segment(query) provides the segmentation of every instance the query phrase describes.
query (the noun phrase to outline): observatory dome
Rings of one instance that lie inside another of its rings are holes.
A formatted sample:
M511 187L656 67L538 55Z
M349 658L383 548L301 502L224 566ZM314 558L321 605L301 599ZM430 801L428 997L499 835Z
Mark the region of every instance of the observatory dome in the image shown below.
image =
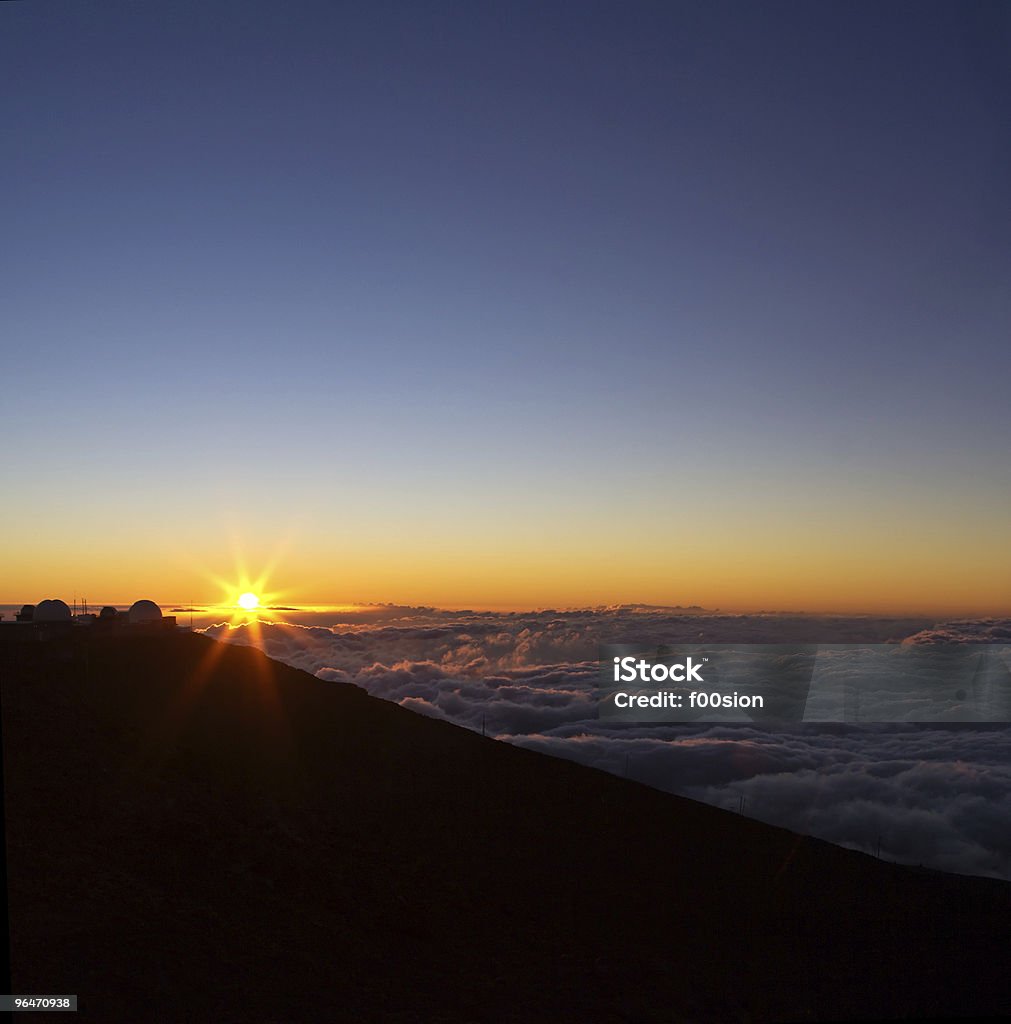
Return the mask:
M71 610L64 601L57 599L47 599L42 601L35 607L33 619L36 622L71 622Z
M102 620L108 620L115 619L117 615L117 609L113 606L104 606L100 612L99 618Z
M162 613L158 605L149 600L144 599L136 601L130 608L128 615L130 624L135 624L159 621L162 617Z

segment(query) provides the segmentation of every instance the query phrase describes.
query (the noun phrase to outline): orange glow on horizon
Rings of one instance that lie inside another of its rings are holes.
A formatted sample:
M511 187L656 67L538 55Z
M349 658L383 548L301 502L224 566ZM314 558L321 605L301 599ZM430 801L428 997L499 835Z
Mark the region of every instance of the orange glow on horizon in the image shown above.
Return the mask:
M127 606L139 597L155 599L167 611L185 611L193 604L233 626L256 621L282 621L295 611L380 604L502 611L597 608L626 604L695 607L727 613L786 612L821 614L911 615L940 618L1011 615L1011 557L986 529L941 543L910 529L903 533L847 532L754 522L735 531L705 526L616 532L608 538L581 524L546 523L540 537L519 529L491 538L479 523L459 532L432 532L422 544L415 534L369 526L314 534L312 539L282 553L245 537L241 555L234 541L232 569L208 570L221 559L221 537L185 546L158 537L130 544L131 558L124 558L112 539L98 537L92 545L58 544L41 560L29 549L13 551L6 567L2 602L17 605L56 595L69 602L85 594L93 607L105 603Z

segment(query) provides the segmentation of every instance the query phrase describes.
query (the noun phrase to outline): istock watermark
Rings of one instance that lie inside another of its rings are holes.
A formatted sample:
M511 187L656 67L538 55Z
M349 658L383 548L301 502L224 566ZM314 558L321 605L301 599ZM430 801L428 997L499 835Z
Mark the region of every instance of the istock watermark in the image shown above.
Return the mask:
M1011 645L1003 644L833 644L752 644L602 644L600 651L598 714L601 719L628 722L750 722L767 727L794 722L1011 722Z
M614 682L629 682L640 681L644 684L669 680L677 682L704 682L700 674L701 664L692 662L690 655L686 662L668 665L662 661L650 662L645 659L636 660L633 655L622 658L614 656ZM703 662L709 659L703 658Z

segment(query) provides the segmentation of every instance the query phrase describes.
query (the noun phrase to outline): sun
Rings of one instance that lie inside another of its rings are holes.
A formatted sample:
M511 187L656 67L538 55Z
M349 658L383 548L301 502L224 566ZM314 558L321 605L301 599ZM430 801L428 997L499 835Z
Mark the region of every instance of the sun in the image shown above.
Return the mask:
M278 606L278 602L286 596L285 592L276 590L271 586L269 578L270 566L258 575L250 574L237 555L235 575L231 579L205 571L207 579L219 587L221 592L220 600L214 607L227 616L229 628L242 628L252 631L259 629L258 623L281 624L284 620L283 612L293 609Z

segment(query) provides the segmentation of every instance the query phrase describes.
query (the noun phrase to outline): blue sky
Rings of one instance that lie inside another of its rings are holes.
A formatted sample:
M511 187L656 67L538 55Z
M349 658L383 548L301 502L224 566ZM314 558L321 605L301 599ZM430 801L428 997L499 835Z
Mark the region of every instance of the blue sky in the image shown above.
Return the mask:
M1000 4L281 4L246 3L9 3L0 12L4 126L2 295L7 340L0 406L5 472L20 485L24 505L56 516L71 485L86 521L131 514L171 530L181 517L246 509L250 546L265 545L280 493L293 494L324 523L342 514L349 530L399 501L451 504L470 525L510 505L515 523L536 506L582 522L586 546L609 535L585 521L602 488L655 489L608 529L664 531L657 517L689 476L732 503L745 486L761 519L815 491L834 494L848 515L873 519L872 492L950 550L961 534L952 518L991 544L998 542L1009 492L1009 72L1011 17Z

